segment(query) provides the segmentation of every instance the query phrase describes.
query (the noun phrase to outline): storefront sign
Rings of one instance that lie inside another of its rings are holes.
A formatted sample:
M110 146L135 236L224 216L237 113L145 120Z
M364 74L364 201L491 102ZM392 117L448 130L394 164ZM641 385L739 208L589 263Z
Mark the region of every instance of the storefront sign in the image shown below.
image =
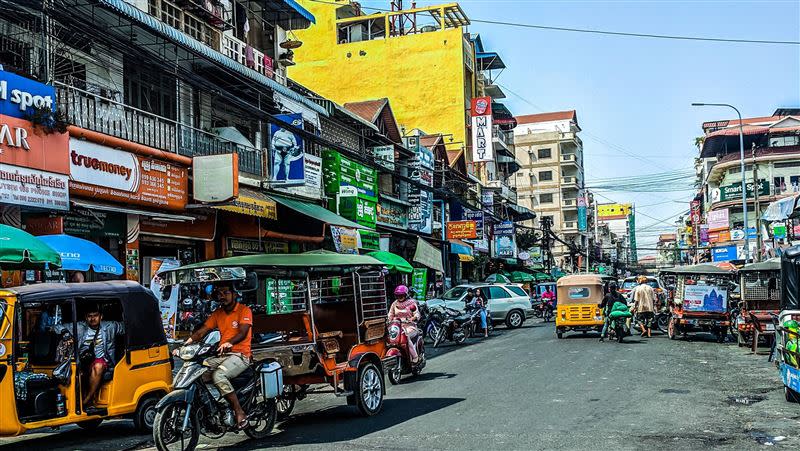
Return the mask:
M484 211L479 211L464 209L462 216L464 220L468 220L476 222L476 239L481 239L484 235Z
M48 134L34 128L33 124L29 121L8 116L0 116L0 163L32 169L36 169L61 174L69 174L70 169L67 150L69 138L68 134L52 133Z
M342 186L354 186L357 190L360 197L377 202L377 171L361 164L350 160L334 150L324 150L322 160L323 181L325 188L325 192L331 196L337 194Z
M446 235L448 240L453 239L477 239L477 226L476 221L464 220L462 221L451 221L446 223Z
M358 234L356 229L336 226L330 226L331 235L334 243L335 248L338 253L353 254L358 254Z
M5 115L20 118L28 117L37 110L48 109L55 112L56 106L56 100L54 87L12 73L0 70L0 115Z
M376 226L377 212L377 206L376 202L368 200L355 196L339 197L339 215L343 217L351 220L359 224L372 228Z
M124 203L173 210L184 210L188 200L188 169L162 161L148 158L87 141L71 138L69 142L70 184L71 192L86 197L91 197Z
M708 243L709 239L709 229L708 225L699 225L699 239L700 243Z
M742 198L742 194L741 183L733 183L735 184L720 186L719 188L720 192L719 197L719 201L737 200ZM758 192L759 192L759 196L765 196L769 195L769 182L766 180L760 180ZM749 199L754 198L754 184L752 181L747 183L747 192L746 194Z
M631 204L604 204L597 206L597 213L598 217L602 220L626 219L631 210Z
M376 163L391 171L395 171L395 150L393 145L389 145L385 146L381 146L373 147L372 149L375 160Z
M415 299L418 301L423 301L427 299L427 268L413 268L412 277L412 287L415 293Z
M0 204L9 204L19 206L34 207L52 210L69 210L69 202L68 177L64 175L0 163Z
M699 224L701 216L700 207L700 203L697 199L690 202L691 220L694 225Z
M772 225L772 232L775 239L782 239L786 238L787 234L787 228L785 224L784 224L777 223Z
M734 244L730 246L726 246L714 248L712 250L712 261L719 262L735 260L737 259L737 248Z
M441 250L433 246L420 237L418 238L414 257L413 261L421 264L440 272L444 272L442 260L442 255Z
M275 201L258 198L244 194L242 194L229 205L217 207L222 210L228 211L241 214L269 219L277 219L277 206Z
M382 197L377 204L377 215L376 224L401 229L408 229L408 207L404 205Z
M511 258L515 257L516 245L515 247L514 223L510 221L504 221L499 224L495 225L494 232L494 243L495 257L500 258Z
M723 209L710 211L706 214L706 220L708 227L709 231L715 231L727 229L729 228L729 211L728 207Z
M321 199L322 175L322 158L306 153L304 158L305 176L305 183L300 186L285 187L279 186L274 187L277 191L284 192L298 196L313 199Z
M432 192L412 185L409 189L409 203L410 203L408 224L410 229L424 234L428 234L432 233L433 227L433 196ZM411 161L409 165L411 179L429 187L433 187L433 153L426 148L418 145L415 156Z
M481 97L471 99L471 109L470 113L471 117L472 135L472 162L487 162L494 161L494 153L492 139L492 128L493 124L492 120L491 101L491 97Z
M587 209L587 204L588 204L585 193L578 196L577 201L577 208L578 230L582 232L586 231L588 226Z
M276 124L270 124L270 161L271 165L270 176L271 184L287 186L296 185L303 185L305 181L304 149L303 138L297 134ZM290 124L299 129L303 129L303 118L301 113L294 114L276 115L276 118Z
M535 246L529 249L530 259L529 261L534 265L543 265L543 255L540 246ZM615 252L617 249L611 249Z
M227 250L235 254L259 254L263 253L272 254L283 254L288 253L289 249L288 243L268 240L260 240L239 238L227 237Z
M494 205L494 192L489 190L484 190L481 194L481 203L484 210L492 210Z
M744 230L740 229L732 229L730 232L731 240L737 241L746 239L745 238L745 234Z
M358 230L358 246L360 249L373 250L380 250L380 234L376 232L367 230Z
M218 155L198 156L193 157L192 167L193 187L193 198L199 202L223 202L233 199L238 196L238 153Z
M216 225L216 211L208 213L184 213L194 218L194 221L163 221L141 218L140 221L140 233L150 235L192 239L206 241L211 241L215 239Z
M683 306L685 310L690 311L719 312L727 312L727 290L713 285L684 285L684 295Z

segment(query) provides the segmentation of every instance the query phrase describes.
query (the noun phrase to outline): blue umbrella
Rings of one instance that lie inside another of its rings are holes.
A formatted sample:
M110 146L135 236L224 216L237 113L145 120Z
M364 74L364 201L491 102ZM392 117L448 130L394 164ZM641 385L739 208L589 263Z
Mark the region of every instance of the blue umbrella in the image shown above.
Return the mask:
M78 271L87 271L91 269L98 273L107 273L119 275L123 274L124 268L113 256L96 244L90 241L64 234L58 235L46 235L37 237L60 254L62 261L61 270Z

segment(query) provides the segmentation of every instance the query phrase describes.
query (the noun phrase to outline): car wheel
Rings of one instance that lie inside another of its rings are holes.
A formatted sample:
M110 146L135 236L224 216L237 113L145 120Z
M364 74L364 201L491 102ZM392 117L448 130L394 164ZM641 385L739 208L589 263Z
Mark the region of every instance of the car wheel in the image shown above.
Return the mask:
M509 328L518 328L523 324L524 320L524 314L519 310L512 310L508 315L506 319L506 326Z
M372 416L380 412L384 399L384 383L382 375L376 365L370 362L362 364L358 371L356 394L356 404L360 412L365 416Z

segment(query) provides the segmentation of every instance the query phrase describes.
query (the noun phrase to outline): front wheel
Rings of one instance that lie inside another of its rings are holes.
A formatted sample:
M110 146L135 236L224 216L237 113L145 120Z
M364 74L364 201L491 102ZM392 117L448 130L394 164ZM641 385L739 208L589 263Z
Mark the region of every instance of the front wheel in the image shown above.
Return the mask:
M356 405L361 413L365 416L372 416L376 414L381 410L384 398L384 388L383 377L375 364L368 362L360 367L358 371L356 394Z
M454 332L453 337L453 341L457 344L463 344L467 338L472 336L472 326L468 324L463 326L460 332L458 331Z
M387 375L390 383L393 385L399 384L401 379L402 373L402 362L398 359L398 363L394 367L389 370Z
M149 396L140 401L134 414L133 419L135 428L142 432L151 432L154 424L156 413L155 407L158 401L157 397Z
M268 399L256 408L261 410L260 414L248 419L248 424L244 429L244 433L249 437L255 439L262 439L267 437L272 432L278 413L277 403L275 399Z
M182 402L175 402L166 406L160 411L156 413L154 420L153 436L156 447L159 451L190 451L195 449L198 443L200 434L196 412L189 412L189 418L185 430L180 430L182 429L187 410L187 403Z

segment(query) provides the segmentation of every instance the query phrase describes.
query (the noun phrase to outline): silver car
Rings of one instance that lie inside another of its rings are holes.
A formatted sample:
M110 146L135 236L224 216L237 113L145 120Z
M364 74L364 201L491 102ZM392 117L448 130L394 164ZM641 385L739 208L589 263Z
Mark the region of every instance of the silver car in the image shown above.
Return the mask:
M504 322L508 328L516 328L521 326L525 320L534 316L530 301L530 297L519 284L505 283L476 283L472 284L459 285L447 291L442 298L431 299L426 302L432 308L443 304L452 309L463 311L465 307L465 301L468 291L478 288L488 300L488 308L493 322Z

